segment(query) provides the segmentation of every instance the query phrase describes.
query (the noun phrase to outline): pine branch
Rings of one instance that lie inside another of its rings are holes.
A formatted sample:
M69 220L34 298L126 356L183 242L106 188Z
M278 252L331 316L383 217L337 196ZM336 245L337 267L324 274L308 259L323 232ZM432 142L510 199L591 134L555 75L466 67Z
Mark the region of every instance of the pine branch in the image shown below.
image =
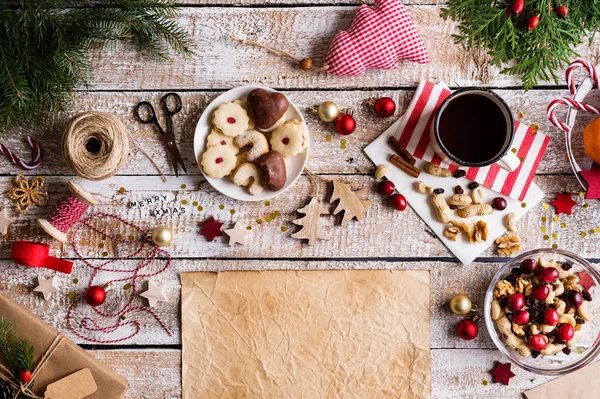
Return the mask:
M18 373L17 368L18 363L16 359L15 349L17 345L18 339L15 333L14 334L12 323L11 323L3 317L0 316L0 351L8 364L13 373Z

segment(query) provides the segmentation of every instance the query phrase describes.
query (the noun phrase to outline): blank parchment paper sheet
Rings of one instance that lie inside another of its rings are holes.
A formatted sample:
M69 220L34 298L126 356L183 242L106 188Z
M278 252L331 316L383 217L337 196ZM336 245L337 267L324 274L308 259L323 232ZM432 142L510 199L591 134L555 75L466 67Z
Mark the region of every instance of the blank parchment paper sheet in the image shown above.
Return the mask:
M427 398L431 397L430 368L430 292L428 271L370 270L330 271L276 271L202 272L181 274L182 291L183 399L210 398L403 398Z

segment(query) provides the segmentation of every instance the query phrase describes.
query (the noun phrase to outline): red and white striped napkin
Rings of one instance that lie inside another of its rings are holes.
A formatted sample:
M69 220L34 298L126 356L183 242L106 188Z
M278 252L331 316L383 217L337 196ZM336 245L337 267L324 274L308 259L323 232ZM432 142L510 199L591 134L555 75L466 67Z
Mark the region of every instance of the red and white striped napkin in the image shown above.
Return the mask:
M523 161L517 170L511 172L507 171L494 164L486 167L477 168L473 167L465 169L467 173L466 178L477 182L484 186L509 197L522 201L527 193L540 162L550 140L548 136L535 131L521 123L515 122L515 136L511 150ZM430 143L430 129L435 117L435 113L442 103L452 93L445 85L422 81L416 91L412 101L404 115L400 118L397 131L393 134L406 149L417 158L440 165L454 171L459 169L455 166L444 163L435 153Z

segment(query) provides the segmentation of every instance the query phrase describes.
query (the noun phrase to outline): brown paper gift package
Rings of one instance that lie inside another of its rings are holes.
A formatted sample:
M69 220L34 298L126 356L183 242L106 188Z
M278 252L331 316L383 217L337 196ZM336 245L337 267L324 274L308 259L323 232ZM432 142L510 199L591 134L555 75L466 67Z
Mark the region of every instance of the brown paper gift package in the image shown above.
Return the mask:
M98 387L97 392L86 397L86 399L119 399L124 396L128 388L128 381L117 374L109 367L100 362L66 337L58 345L56 349L36 377L33 392L39 396L44 394L46 386L85 368L90 370ZM18 337L27 339L35 347L35 364L37 364L46 351L52 344L59 333L24 307L0 292L0 315L11 322ZM5 367L6 364L0 355L0 361Z
M430 321L429 272L417 270L328 270L324 271L255 271L182 273L182 369L183 399L238 398L285 399L292 398L386 398L419 399L431 397L430 367Z

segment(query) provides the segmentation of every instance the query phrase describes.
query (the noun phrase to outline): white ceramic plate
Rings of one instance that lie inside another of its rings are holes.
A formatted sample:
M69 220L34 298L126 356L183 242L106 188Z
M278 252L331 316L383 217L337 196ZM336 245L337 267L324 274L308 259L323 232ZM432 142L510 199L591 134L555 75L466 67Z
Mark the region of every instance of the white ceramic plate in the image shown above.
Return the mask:
M235 185L227 176L220 179L206 176L202 170L200 163L202 154L206 148L206 139L212 128L212 121L213 113L219 105L237 100L245 99L253 89L261 88L269 92L275 92L275 90L266 87L258 86L243 86L227 91L219 96L209 104L201 116L196 127L194 138L194 151L197 162L205 178L216 190L229 197L243 201L259 201L271 198L284 192L295 183L302 173L308 159L310 143L308 130L304 118L298 109L293 103L289 102L289 107L287 113L287 120L295 119L300 120L305 127L309 144L303 153L299 154L294 157L286 159L287 173L287 180L285 185L280 191L270 191L265 189L260 195L250 195L246 187Z

